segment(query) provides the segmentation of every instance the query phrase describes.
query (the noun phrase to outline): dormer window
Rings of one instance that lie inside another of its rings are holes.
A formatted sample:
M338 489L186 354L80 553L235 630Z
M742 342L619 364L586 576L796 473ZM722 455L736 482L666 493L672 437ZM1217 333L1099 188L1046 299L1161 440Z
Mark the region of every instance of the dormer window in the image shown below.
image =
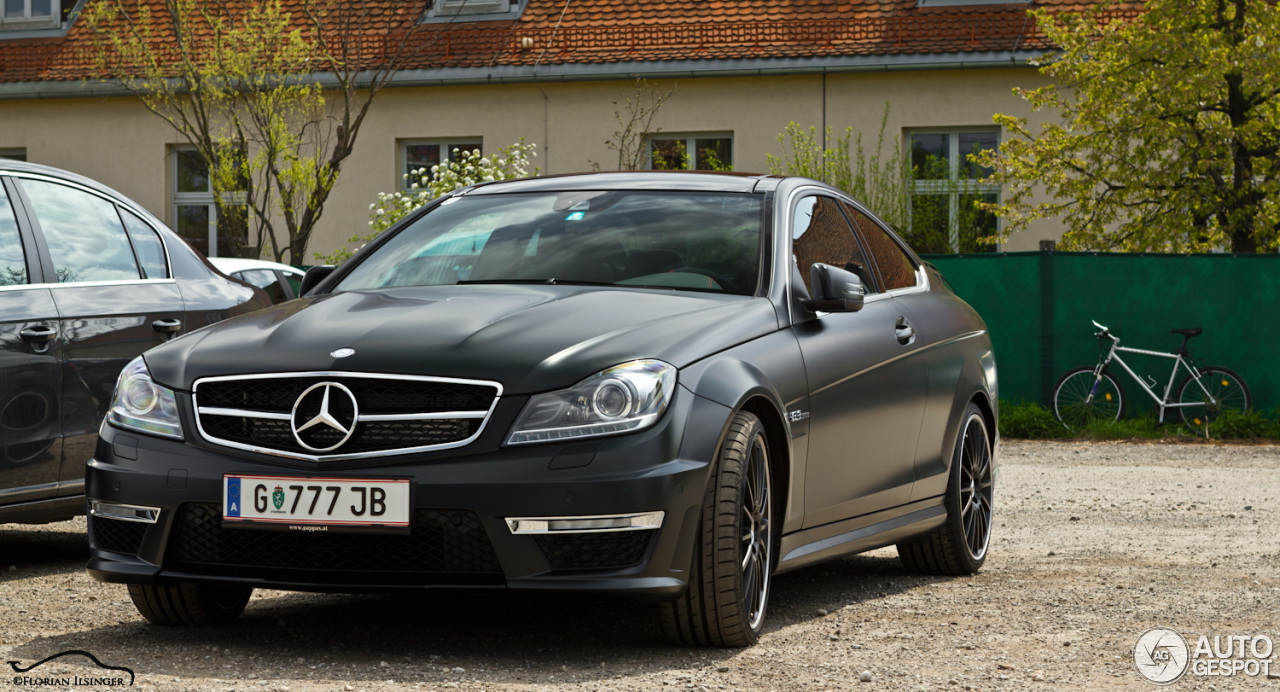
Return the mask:
M61 19L61 0L0 0L3 4L0 14L0 30L46 29L59 27Z
M518 19L523 8L528 0L430 0L426 12L421 19L422 23L469 21L490 21L506 19Z

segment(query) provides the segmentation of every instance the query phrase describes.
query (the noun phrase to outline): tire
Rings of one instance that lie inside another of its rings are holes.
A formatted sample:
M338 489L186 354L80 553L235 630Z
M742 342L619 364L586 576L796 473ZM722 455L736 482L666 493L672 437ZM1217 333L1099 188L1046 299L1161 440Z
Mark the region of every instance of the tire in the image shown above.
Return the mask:
M990 437L981 410L971 402L965 411L952 460L948 485L944 501L947 513L944 525L925 537L896 545L900 560L909 572L932 575L966 575L976 573L984 564L989 545L993 521L993 502L994 480Z
M773 567L775 514L766 433L760 418L748 412L739 412L730 424L726 437L717 453L704 499L687 591L677 601L658 604L663 633L671 644L686 646L746 647L756 643L763 625Z
M1095 390L1094 387L1094 367L1079 367L1066 372L1057 382L1053 391L1053 412L1058 421L1068 429L1078 430L1097 420L1120 420L1125 414L1127 399L1119 382L1104 370ZM1092 389L1094 398L1086 404L1085 400Z
M128 585L128 592L137 610L152 624L166 626L207 626L227 624L235 620L243 611L253 592L253 588L230 585L215 585L184 582L174 586Z
M1245 412L1251 409L1252 397L1247 385L1237 373L1225 367L1211 366L1199 370L1202 382L1216 402L1212 405L1179 408L1183 421L1191 428L1208 432L1208 426L1224 412L1229 411ZM1189 374L1179 387L1178 403L1205 403L1208 397Z

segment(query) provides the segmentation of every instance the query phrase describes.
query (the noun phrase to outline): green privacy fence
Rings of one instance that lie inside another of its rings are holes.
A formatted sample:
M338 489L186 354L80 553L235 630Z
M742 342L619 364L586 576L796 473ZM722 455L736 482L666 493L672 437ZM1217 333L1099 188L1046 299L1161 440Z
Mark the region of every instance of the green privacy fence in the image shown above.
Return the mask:
M1095 365L1099 350L1091 319L1109 327L1125 346L1167 352L1175 351L1183 338L1169 333L1172 328L1203 327L1204 333L1190 341L1189 349L1200 365L1222 365L1238 372L1251 389L1255 409L1264 411L1280 406L1280 255L1187 255L1029 252L924 257L938 268L960 295L982 315L990 330L999 370L1001 400L1049 404L1053 386L1064 371L1079 365ZM1139 374L1155 378L1157 395L1164 393L1173 360L1125 353L1124 360ZM1114 369L1128 397L1130 414L1151 411L1151 401L1125 372Z

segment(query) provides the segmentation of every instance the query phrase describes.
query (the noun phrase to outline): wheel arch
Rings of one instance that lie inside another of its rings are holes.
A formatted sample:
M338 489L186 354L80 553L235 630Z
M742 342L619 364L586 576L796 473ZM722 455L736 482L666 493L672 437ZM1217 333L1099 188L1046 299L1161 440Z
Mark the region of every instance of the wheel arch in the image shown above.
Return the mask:
M696 395L717 403L727 408L714 448L708 452L713 456L721 447L734 417L741 411L747 411L759 417L764 425L769 447L770 474L774 485L774 497L782 499L776 524L780 529L791 504L792 479L797 470L791 443L791 426L785 414L787 407L768 375L750 363L736 358L722 358L682 374L682 384Z
M978 391L972 395L969 401L977 405L981 412L990 437L993 441L998 439L998 423L996 414L996 410L986 392L982 391Z
M791 476L793 467L788 428L782 413L773 403L763 396L755 395L744 401L738 410L751 412L761 420L765 428L768 445L770 473L773 483L773 497L782 499L782 506L776 511L775 526L779 535L790 504Z

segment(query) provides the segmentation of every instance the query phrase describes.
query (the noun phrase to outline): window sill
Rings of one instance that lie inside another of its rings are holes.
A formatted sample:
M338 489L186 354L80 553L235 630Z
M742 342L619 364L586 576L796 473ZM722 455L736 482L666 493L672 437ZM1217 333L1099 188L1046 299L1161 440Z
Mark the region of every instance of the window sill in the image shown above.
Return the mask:
M0 32L18 31L44 29L55 29L60 28L60 19L57 17L36 17L32 18L12 18L0 19Z

